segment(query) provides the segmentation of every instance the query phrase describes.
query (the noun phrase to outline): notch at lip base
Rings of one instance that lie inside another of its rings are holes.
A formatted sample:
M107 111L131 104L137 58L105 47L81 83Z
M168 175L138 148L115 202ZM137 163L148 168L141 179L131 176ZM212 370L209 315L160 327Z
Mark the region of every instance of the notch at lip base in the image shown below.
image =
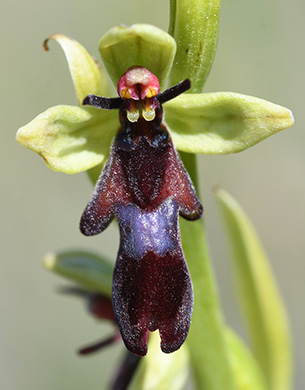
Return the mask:
M112 300L117 323L124 342L129 351L143 357L147 352L147 345L148 331L154 331L159 329L161 340L161 350L166 353L172 353L181 347L187 337L191 320L193 305L193 290L190 275L181 249L177 247L172 253L167 252L164 256L158 256L151 250L139 260L120 249L114 272L113 281Z

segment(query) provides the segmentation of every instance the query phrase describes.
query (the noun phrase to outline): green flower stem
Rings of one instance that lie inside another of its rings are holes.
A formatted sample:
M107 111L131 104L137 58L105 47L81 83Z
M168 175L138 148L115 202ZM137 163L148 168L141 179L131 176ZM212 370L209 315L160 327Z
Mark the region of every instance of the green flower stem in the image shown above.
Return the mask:
M210 258L203 224L201 220L190 223L181 218L180 223L183 250L187 261L193 282L194 294L194 308L190 330L187 340L197 389L220 390L233 390L235 386L225 339L224 326L214 279L210 265ZM214 0L208 1L204 0L170 0L170 20L169 33L177 40L177 52L171 72L170 84L174 84L182 80L186 77L190 78L192 83L192 93L201 92L213 61L217 43L220 0ZM181 157L185 166L192 178L194 184L198 192L196 158L193 154L182 153Z
M224 326L217 292L210 264L209 253L205 237L205 233L203 224L201 220L192 222L186 221L181 218L180 223L183 250L188 264L192 279L194 291L194 308L190 330L187 340L191 358L196 387L199 390L203 389L214 390L234 390L234 384L226 344ZM195 183L197 182L196 175L196 156L189 154L182 154L183 161Z
M169 24L168 33L172 36L173 36L175 31L176 13L176 1L178 0L170 0L170 15Z
M191 93L200 93L208 76L211 66L213 62L218 40L220 0L171 0L170 5L170 20L169 33L173 36L177 43L177 50L176 55L171 72L171 83L175 84L187 77L191 79L192 85Z

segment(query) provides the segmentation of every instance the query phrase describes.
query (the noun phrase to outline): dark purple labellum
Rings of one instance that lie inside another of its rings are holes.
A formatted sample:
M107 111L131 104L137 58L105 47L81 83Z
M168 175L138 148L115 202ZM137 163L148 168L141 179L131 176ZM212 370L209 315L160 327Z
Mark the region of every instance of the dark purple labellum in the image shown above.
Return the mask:
M181 246L178 220L179 214L186 219L193 220L200 218L203 210L190 179L173 144L168 130L162 122L163 112L161 104L175 97L190 87L189 79L180 83L168 90L160 93L156 81L145 68L135 67L128 70L120 79L118 89L121 97L120 116L121 125L113 141L109 159L96 185L93 195L82 216L80 224L81 232L87 236L98 234L106 228L115 216L118 220L120 231L120 246L114 272L112 298L116 320L126 347L132 352L141 356L146 355L148 331L160 330L162 352L169 353L177 350L185 340L189 329L193 305L193 294L191 280ZM113 102L107 98L90 95L84 101L100 108L108 109L115 108L120 98L116 98ZM129 81L134 79L135 71L138 78L136 84L129 85Z

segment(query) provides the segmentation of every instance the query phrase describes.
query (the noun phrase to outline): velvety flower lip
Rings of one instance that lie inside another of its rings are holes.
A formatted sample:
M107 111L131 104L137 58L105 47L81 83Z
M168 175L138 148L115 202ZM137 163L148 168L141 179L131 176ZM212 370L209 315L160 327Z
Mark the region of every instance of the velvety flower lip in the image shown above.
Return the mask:
M121 236L119 253L114 272L113 281L113 302L117 320L124 342L129 350L139 355L144 355L147 351L147 340L148 330L153 331L159 329L161 340L161 348L163 352L170 353L180 348L187 335L190 324L193 302L193 291L190 277L182 250L178 225L178 213L177 204L170 198L161 204L160 208L151 212L143 211L134 205L119 206L118 217ZM131 230L133 237L123 234Z

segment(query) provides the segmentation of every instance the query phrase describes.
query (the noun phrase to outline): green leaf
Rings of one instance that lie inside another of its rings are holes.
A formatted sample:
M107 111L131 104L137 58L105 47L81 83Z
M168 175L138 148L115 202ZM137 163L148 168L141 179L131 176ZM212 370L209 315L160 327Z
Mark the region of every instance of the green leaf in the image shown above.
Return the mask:
M100 110L93 108L83 108L71 106L56 106L50 108L23 127L18 130L16 138L19 143L31 150L39 154L50 168L54 170L71 174L83 171L105 162L109 154L111 141L119 125L116 111L110 111Z
M271 390L288 390L291 385L291 346L289 330L285 310L266 255L262 247L258 237L251 223L244 212L235 200L226 192L218 187L216 194L228 232L228 236L232 247L233 260L238 296L256 357L264 373Z
M254 145L268 137L280 131L293 125L294 121L291 110L258 98L229 92L220 92L218 93L198 94L182 95L165 104L165 121L172 133L174 143L179 150L192 153L223 154L240 152Z
M160 339L158 331L149 334L149 343L148 354L142 358L140 364L132 381L128 389L133 390L182 390L186 388L186 382L189 372L189 357L187 348L185 344L176 352L169 354L164 354L160 348Z
M113 268L113 264L109 261L91 252L81 251L64 251L66 252L52 253L48 254L44 257L43 264L46 269L66 278L79 284L88 290L98 292L111 297L111 292Z
M62 48L65 54L73 81L76 94L80 105L82 104L83 100L88 94L92 94L105 96L109 96L110 90L109 82L106 75L101 66L88 52L84 47L75 40L62 34L54 34L45 40L44 45L45 50L48 50L48 40L55 40Z
M187 77L191 79L192 85L192 89L188 92L197 93L201 92L210 70L215 55L218 39L220 0L171 0L170 27L169 32L175 39L177 43L177 51L170 76L170 80L171 84L176 84Z
M226 334L226 340L230 357L230 362L232 370L234 375L236 386L236 390L267 390L268 388L264 377L262 371L257 362L241 340L234 334L232 330L227 329Z
M118 80L126 71L129 67L138 65L145 67L158 77L161 87L167 79L176 51L176 44L173 38L165 32L153 26L145 24L136 24L129 27L125 26L120 26L113 28L102 37L99 43L100 54L107 71L115 86L117 86Z

